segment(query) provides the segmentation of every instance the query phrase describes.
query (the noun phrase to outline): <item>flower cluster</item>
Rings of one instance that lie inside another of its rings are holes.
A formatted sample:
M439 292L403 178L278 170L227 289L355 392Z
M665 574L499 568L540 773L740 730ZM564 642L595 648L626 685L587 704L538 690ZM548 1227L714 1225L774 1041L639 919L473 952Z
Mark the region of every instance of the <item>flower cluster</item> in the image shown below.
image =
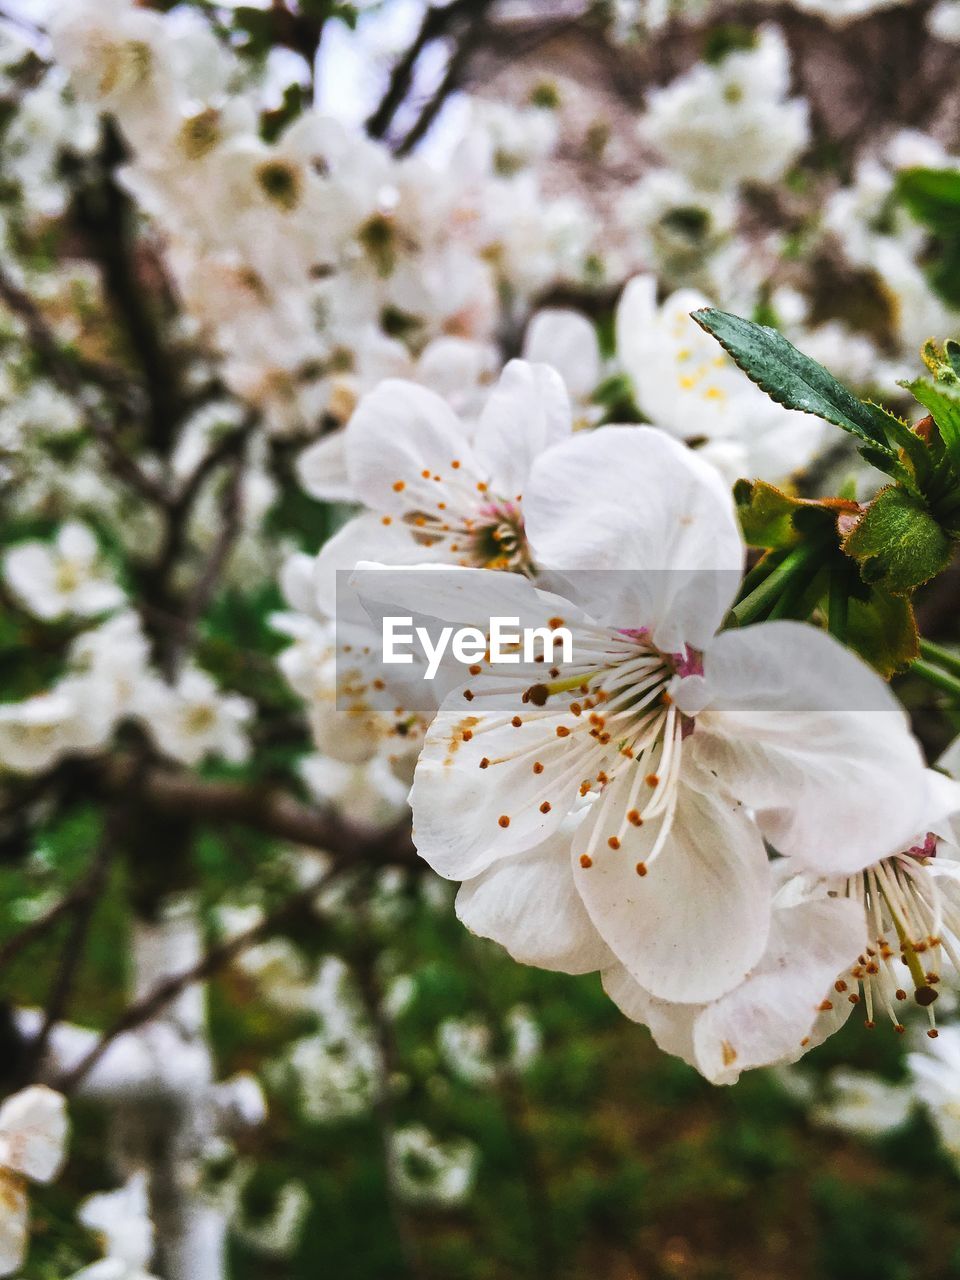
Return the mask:
M792 1065L853 1017L905 1037L913 1083L893 1096L855 1076L834 1079L837 1123L922 1104L955 1150L955 1003L960 977L960 744L928 766L960 725L960 633L937 591L960 535L960 348L932 346L960 329L960 162L948 108L929 105L960 28L958 0L797 0L744 11L724 0L628 0L579 6L37 0L0 16L0 668L0 823L4 958L65 935L59 963L16 969L8 1014L19 1075L105 1105L113 1190L83 1200L72 1244L39 1266L86 1280L146 1280L204 1237L190 1280L222 1280L227 1237L260 1257L288 1258L307 1240L317 1145L287 1161L280 1144L375 1129L391 1212L460 1209L488 1179L480 1130L459 1103L496 1101L512 1125L558 1034L535 994L573 986L509 964L580 976L621 1036L643 1023L658 1046L718 1084L770 1065L799 1087ZM0 1106L0 1274L20 1267L27 1244L27 1187L58 1172L67 1128L61 1095L36 1083ZM385 665L381 624L389 616L481 637L473 663L448 650ZM493 660L495 617L571 638L571 653ZM859 103L858 33L903 91L872 119ZM693 317L727 312L759 346L730 356ZM131 955L104 975L91 940L107 920ZM923 55L918 88L893 65L900 20ZM518 976L488 1000L484 963ZM889 580L917 551L930 559L907 584ZM929 584L932 607L914 613L911 591Z
M473 931L501 942L517 959L569 972L602 971L606 988L621 1007L714 1080L734 1079L743 1068L798 1056L862 1000L870 1023L880 1008L900 1027L897 1002L912 998L931 1012L944 965L953 963L956 917L950 910L950 862L936 861L937 835L916 844L916 831L933 830L960 805L960 790L925 767L898 703L863 662L812 626L782 621L717 634L737 589L745 554L731 503L711 467L686 447L651 427L611 426L562 440L536 453L522 483L522 518L515 516L516 553L480 567L464 555L443 573L420 566L378 567L368 588L362 565L355 581L372 600L488 633L490 618L509 614L539 627L573 629L573 663L518 665L506 675L482 658L445 698L427 730L410 797L418 852L441 874L462 882L457 912ZM424 483L449 498L439 460L453 449L412 390L408 430L399 435L394 390L388 438L376 454L380 495L396 492L395 510L427 511ZM418 487L389 469L420 440L428 447L410 460L429 478ZM465 486L503 510L509 491L475 479L468 454ZM406 528L446 561L446 543L418 515ZM563 595L536 585L542 574L573 584ZM362 405L355 420L362 430L379 392ZM538 420L528 413L521 420L540 441ZM468 515L458 541L480 522ZM480 418L479 439L497 440ZM764 842L782 856L771 868ZM514 437L516 459L530 456Z

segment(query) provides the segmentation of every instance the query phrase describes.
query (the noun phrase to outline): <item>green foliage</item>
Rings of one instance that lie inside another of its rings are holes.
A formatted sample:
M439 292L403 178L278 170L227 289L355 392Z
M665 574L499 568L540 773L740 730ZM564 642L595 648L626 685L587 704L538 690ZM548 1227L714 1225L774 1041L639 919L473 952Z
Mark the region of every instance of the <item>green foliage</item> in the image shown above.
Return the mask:
M827 1280L873 1280L879 1274L890 1280L916 1280L922 1273L917 1270L915 1261L921 1236L920 1225L908 1210L909 1196L900 1197L895 1189L853 1185L835 1176L823 1176L814 1185L814 1197L822 1226L817 1275Z
M819 364L803 354L776 330L713 308L703 308L692 315L703 329L714 336L743 371L775 401L788 408L813 414L856 436L868 446L871 462L878 458L886 463L883 469L888 470L897 457L888 437L894 419L879 407L859 400Z
M827 534L836 524L838 513L859 510L857 503L839 499L819 501L804 500L785 493L766 482L741 480L734 486L734 497L741 526L747 545L768 550L782 550L793 547L811 534Z
M912 605L908 599L895 595L879 586L873 586L863 593L851 595L848 604L846 643L886 678L904 672L920 654L918 628Z
M937 250L929 271L930 282L945 300L953 304L960 302L960 171L916 168L904 171L898 176L897 195L914 217L930 229L938 239Z
M942 443L954 467L960 468L960 383L955 372L949 368L950 381L944 376L934 382L927 379L917 379L906 384L907 388L928 411L935 421ZM951 358L957 360L957 344L949 344Z
M733 490L746 543L767 553L746 580L740 600L755 601L768 591L769 601L760 613L750 610L750 620L765 616L810 617L819 610L827 619L830 629L886 678L904 671L919 654L919 640L915 616L908 598L895 594L891 582L882 574L874 580L869 577L884 564L868 559L867 571L861 575L851 558L858 559L859 541L851 535L841 538L840 521L867 520L856 501L842 499L806 500L789 495L762 481L742 481ZM790 583L773 578L777 570L782 578L792 559L802 565ZM905 560L906 570L914 563L912 546ZM931 518L920 508L924 529ZM898 571L905 572L904 564L897 560ZM809 563L803 561L809 549Z
M748 51L756 47L757 41L756 31L750 27L740 23L728 22L719 25L711 29L704 42L703 56L706 63L717 64L732 52Z
M903 489L891 485L881 491L843 542L843 550L858 562L865 583L881 585L895 595L907 595L945 569L951 557L951 544L943 530L921 501Z
M913 215L933 230L942 233L960 233L960 171L915 168L902 171L899 175L897 189L899 196Z

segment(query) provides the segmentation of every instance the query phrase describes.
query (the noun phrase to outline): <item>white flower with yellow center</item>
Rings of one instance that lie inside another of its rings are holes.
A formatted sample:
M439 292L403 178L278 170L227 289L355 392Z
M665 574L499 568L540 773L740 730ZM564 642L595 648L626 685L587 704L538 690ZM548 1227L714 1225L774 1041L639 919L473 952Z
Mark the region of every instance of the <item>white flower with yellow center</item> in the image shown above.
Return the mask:
M790 87L790 56L786 43L777 27L761 27L753 48L732 50L716 65L699 63L664 87L649 90L646 110L639 127L643 139L655 147L671 165L705 188L730 188L741 182L774 183L781 177L809 141L808 105L802 98L787 98Z
M101 556L96 538L88 526L72 520L60 528L52 544L39 541L24 542L11 547L3 557L3 576L10 589L34 616L44 620L54 620L69 614L90 617L116 608L124 602L124 592L109 574Z
M32 1086L6 1099L0 1108L0 1276L10 1275L19 1270L26 1258L29 1218L27 1182L48 1183L56 1177L63 1163L68 1129L65 1100L61 1095L44 1086Z
M777 621L716 635L739 585L744 552L730 498L709 465L658 430L610 427L576 437L545 454L532 468L525 497L526 528L535 563L566 573L568 598L542 591L521 575L474 570L357 572L365 597L448 623L481 625L495 616L573 633L572 662L501 667L479 661L470 682L448 694L426 738L411 794L417 850L442 876L474 882L470 892L484 900L488 932L516 954L537 952L536 962L573 971L621 964L633 980L658 999L686 1002L712 1001L740 983L764 955L770 927L771 885L765 839L804 868L854 873L896 832L906 837L919 826L926 798L923 762L900 707L878 676L832 638L805 624Z
M929 1024L928 1037L937 1039L936 1004L943 987L960 987L960 826L960 784L931 771L928 776L928 791L935 816L929 830L882 859L872 861L847 876L825 881L831 895L855 902L866 918L867 943L854 961L838 976L824 1010L826 1023L841 1024L855 1007L859 1007L869 1028L879 1019L889 1019L897 1033L905 1031L904 1014L913 1004L924 1010Z
M532 465L545 450L569 437L572 429L569 401L560 375L546 365L511 360L488 397L475 428L458 417L441 397L421 385L389 378L364 398L347 426L344 438L346 469L352 493L371 510L346 524L322 549L317 562L318 603L331 616L338 612L335 596L335 570L352 570L361 559L397 564L429 562L529 571L530 559L524 530L523 496Z
M23 773L41 772L55 764L66 755L91 751L103 745L112 729L112 707L96 683L83 677L66 677L50 690L18 702L0 704L0 767Z
M811 463L823 441L824 423L812 416L783 408L754 386L691 317L691 312L711 304L702 293L689 289L678 290L658 306L656 279L640 275L628 283L618 306L616 321L618 359L631 381L637 405L653 424L693 444L729 481L744 476L778 482Z
M217 755L232 763L241 763L249 757L250 743L247 731L253 715L253 703L239 694L221 692L210 675L197 667L187 667L171 686L158 678L146 679L138 691L132 710L140 719L159 750L164 754L189 766L197 765L209 755Z

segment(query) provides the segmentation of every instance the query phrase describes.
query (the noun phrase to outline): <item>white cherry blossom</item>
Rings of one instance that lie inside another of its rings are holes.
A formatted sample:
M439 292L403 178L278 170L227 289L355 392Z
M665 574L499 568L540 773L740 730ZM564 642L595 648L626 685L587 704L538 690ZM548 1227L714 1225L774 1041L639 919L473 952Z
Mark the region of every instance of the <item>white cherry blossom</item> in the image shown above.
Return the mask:
M85 678L67 677L48 691L18 702L0 704L0 767L23 773L39 772L49 768L67 755L91 751L104 744L112 726L111 706L99 698L93 685Z
M863 1013L868 1028L887 1018L896 1032L903 1033L905 1010L917 1005L927 1014L929 1038L938 1038L936 1006L942 990L960 989L960 819L960 785L931 770L926 785L928 824L922 834L902 843L888 856L870 859L847 875L822 879L832 897L855 903L866 923L867 944L838 975L816 1041L837 1028L856 1007Z
M0 1275L5 1276L18 1271L26 1257L29 1223L27 1183L50 1183L59 1173L65 1158L68 1124L65 1098L45 1086L38 1085L29 1087L7 1098L0 1107Z
M930 832L921 844L869 864L849 876L796 875L788 858L774 867L781 885L775 897L767 951L744 982L719 999L703 1006L675 1004L651 998L620 965L604 972L604 988L629 1017L648 1024L661 1047L684 1058L715 1083L733 1083L745 1068L793 1062L841 1027L856 1008L863 1012L868 1027L885 1014L897 1032L904 1032L903 1012L912 1003L927 1011L932 1040L939 1035L933 1011L942 985L956 985L960 971L956 965L960 943L960 867L953 848ZM938 775L928 774L926 794L941 830L952 831L950 818L960 806L960 788Z
M185 764L195 765L212 753L232 763L241 763L247 758L250 748L247 727L253 715L253 706L249 699L237 694L221 692L210 675L197 667L187 667L172 685L156 677L144 683L138 691L135 707L137 715L161 752Z
M586 930L580 908L567 907L592 962L606 946L640 985L661 999L695 1003L714 999L735 987L757 966L768 944L771 888L764 838L803 868L855 872L895 833L916 830L926 800L922 760L899 705L877 676L833 639L803 623L771 622L714 636L736 592L743 551L730 500L709 466L660 431L610 427L576 438L546 454L533 468L525 499L527 531L536 562L566 574L574 600L539 590L523 577L478 570L399 570L355 575L365 596L445 621L488 628L493 616L519 618L521 626L567 627L574 635L574 661L568 665L521 664L505 673L486 663L476 663L476 678L447 697L428 732L411 794L417 850L441 875L461 881L496 875L512 918L522 921L511 864L526 870L529 892L537 893L536 860L554 862L548 843L586 796L593 800L569 836L574 888L595 931ZM582 956L572 955L560 967L582 969Z
M744 181L772 183L781 177L809 140L808 106L803 99L787 97L790 85L789 51L779 30L770 26L761 28L754 48L729 52L717 66L700 63L663 88L650 91L640 128L644 138L659 150L668 162L705 188L725 188Z
M709 334L705 333L691 317L691 312L712 305L705 296L689 288L676 292L658 306L656 279L641 275L628 283L619 303L616 319L618 359L631 380L638 406L653 424L684 440L694 441L729 481L744 476L778 482L809 464L819 451L825 435L825 424L811 415L785 409L769 398L745 377Z
M479 1154L475 1145L464 1139L440 1141L421 1125L411 1125L394 1132L391 1138L390 1158L393 1176L399 1196L410 1202L449 1207L461 1205L469 1198L475 1178Z
M391 563L417 563L431 559L443 563L529 570L530 559L524 531L523 498L531 468L541 453L570 436L572 427L568 396L558 373L546 365L511 360L490 393L475 427L462 421L439 395L413 383L387 380L363 399L346 429L343 446L351 491L371 510L348 523L322 548L317 565L318 599L329 615L336 613L335 570L351 570L360 560L373 559Z
M33 615L44 620L54 620L69 614L88 617L106 612L121 605L125 598L123 591L110 575L102 559L97 541L89 527L77 521L71 521L61 527L52 543L30 541L17 544L4 553L2 570L5 582Z

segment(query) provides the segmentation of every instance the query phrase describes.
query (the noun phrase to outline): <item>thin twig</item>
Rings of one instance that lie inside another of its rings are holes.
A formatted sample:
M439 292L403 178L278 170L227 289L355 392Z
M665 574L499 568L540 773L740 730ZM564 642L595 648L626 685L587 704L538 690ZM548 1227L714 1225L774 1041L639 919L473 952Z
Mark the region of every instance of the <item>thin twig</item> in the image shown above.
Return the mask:
M0 971L4 970L18 955L36 941L43 937L63 919L72 913L77 906L89 893L89 879L93 873L92 867L60 900L43 915L31 922L0 945Z
M104 290L142 376L147 400L147 425L151 446L163 455L167 454L182 416L180 379L162 338L160 323L138 277L134 239L134 211L131 201L114 179L114 170L126 160L125 147L115 126L106 124L99 156L101 173L100 180L78 192L74 207L77 223L102 274Z
M242 452L233 460L220 505L221 526L218 536L190 596L186 602L181 615L190 635L210 603L237 540L242 531L243 519L243 483L245 476L245 454Z
M209 950L196 964L162 982L140 999L131 1004L104 1032L79 1063L61 1077L55 1086L63 1093L70 1094L82 1083L117 1038L154 1020L188 988L211 977L233 961L245 951L310 910L318 893L325 888L333 877L345 868L341 865L334 865L307 887L292 894L258 923L231 939Z
M396 148L398 156L406 156L421 142L452 93L460 87L466 72L468 61L483 38L485 30L484 14L489 5L482 0L475 0L474 14L452 53L441 81L421 108L420 113Z
M89 873L85 880L84 891L74 902L72 923L49 994L38 1034L28 1043L20 1070L24 1084L31 1079L37 1065L42 1059L54 1029L67 1012L82 962L90 927L116 846L113 836L107 831Z
M442 34L451 20L463 6L462 1L443 7L432 7L426 10L414 40L393 67L385 93L376 109L366 122L366 130L371 137L380 138L385 135L397 111L406 97L413 82L417 63L426 46Z
M81 404L86 423L100 446L112 471L141 496L154 503L162 503L167 499L163 487L145 473L133 458L125 451L117 438L115 425L106 415L86 403L84 382L81 373L82 366L75 363L66 355L35 301L0 269L0 300L24 322L33 349L58 387Z

